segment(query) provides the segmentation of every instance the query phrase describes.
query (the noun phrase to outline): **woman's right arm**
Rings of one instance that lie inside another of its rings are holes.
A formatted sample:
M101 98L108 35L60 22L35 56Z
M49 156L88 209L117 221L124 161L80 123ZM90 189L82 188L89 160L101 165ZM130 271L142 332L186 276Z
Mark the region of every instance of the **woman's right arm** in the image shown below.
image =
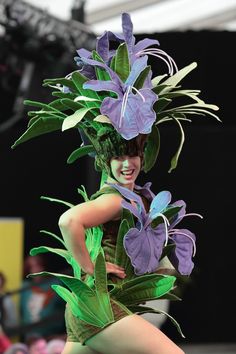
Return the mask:
M85 241L85 229L100 225L117 218L121 216L122 207L121 206L122 197L117 194L104 194L94 200L77 205L66 211L59 219L59 225L67 247L86 274L93 274L94 270L94 266L90 258ZM124 271L123 269L115 265L107 264L107 271L123 277Z

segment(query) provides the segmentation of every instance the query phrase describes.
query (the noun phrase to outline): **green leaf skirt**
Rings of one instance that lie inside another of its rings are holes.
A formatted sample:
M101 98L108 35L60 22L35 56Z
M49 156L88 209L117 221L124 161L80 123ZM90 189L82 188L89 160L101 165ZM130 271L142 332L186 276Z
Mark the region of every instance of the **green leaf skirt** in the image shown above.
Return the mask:
M100 327L94 326L85 322L85 321L81 320L73 315L68 304L66 305L65 316L65 321L67 333L67 342L79 342L83 344L90 338L101 331L108 326L117 321L133 313L129 311L125 311L124 305L122 309L117 302L114 302L111 298L111 305L113 312L114 317L114 321L108 324L102 328Z

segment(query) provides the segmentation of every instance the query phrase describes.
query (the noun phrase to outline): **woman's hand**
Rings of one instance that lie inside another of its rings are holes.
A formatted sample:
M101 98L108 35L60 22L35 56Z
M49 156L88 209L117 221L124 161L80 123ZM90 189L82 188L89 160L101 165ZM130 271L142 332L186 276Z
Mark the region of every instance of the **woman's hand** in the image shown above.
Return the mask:
M106 269L107 273L111 273L122 279L126 277L125 271L124 268L121 267L115 264L108 262L106 262Z

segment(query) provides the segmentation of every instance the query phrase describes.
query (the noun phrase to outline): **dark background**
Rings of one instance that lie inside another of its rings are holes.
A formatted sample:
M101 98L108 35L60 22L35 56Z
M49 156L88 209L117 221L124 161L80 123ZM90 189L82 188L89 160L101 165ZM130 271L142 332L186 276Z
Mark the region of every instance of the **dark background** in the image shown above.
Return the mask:
M185 124L186 140L177 169L170 174L167 172L178 141L175 127L171 123L161 126L161 151L155 168L147 175L140 176L139 180L140 184L150 180L153 182L153 190L156 193L166 188L172 192L173 200L184 199L188 207L187 211L201 213L204 217L203 221L197 218L187 219L187 226L197 235L197 254L195 258L195 270L183 293L183 301L171 303L170 312L179 322L189 342L235 342L235 326L231 324L235 317L235 294L233 289L235 264L235 194L234 189L235 173L235 154L236 127L234 113L235 89L235 69L236 55L232 51L236 38L236 32L190 32L152 34L137 36L137 40L144 37L157 38L161 44L161 48L173 57L180 68L196 60L199 66L183 82L183 88L202 89L201 97L209 103L217 104L220 108L219 115L223 123L217 122L214 118L197 116L193 118L194 122ZM32 140L19 146L13 152L10 147L26 128L27 118L25 113L20 121L1 132L0 139L1 193L0 216L17 216L25 219L25 256L31 247L43 244L54 245L53 241L38 233L40 229L46 229L58 234L57 221L64 207L40 199L41 194L77 203L82 200L76 191L83 183L91 195L98 186L99 176L94 172L92 159L81 159L73 165L66 165L67 156L80 144L79 136L76 130L52 133ZM69 53L69 61L65 59L62 48L56 45L47 57L47 48L38 52L24 51L15 43L8 44L7 49L2 40L1 60L6 64L10 57L14 64L2 66L0 93L1 103L0 123L8 121L11 117L25 60L34 62L34 73L26 98L49 101L50 89L40 87L42 79L64 75L77 68L73 62L73 54ZM168 335L177 341L182 341L172 325L167 320L163 327ZM157 59L150 58L154 74L163 73L163 64ZM50 264L56 269L65 267L56 257Z

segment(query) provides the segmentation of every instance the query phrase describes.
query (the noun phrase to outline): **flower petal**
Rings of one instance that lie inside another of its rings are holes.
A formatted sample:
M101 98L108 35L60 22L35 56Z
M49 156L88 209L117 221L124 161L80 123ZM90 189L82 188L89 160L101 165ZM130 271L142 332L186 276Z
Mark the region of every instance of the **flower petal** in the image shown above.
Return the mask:
M135 41L135 37L133 35L133 26L130 15L127 13L123 13L122 16L122 25L123 33L125 41L127 44L129 53L132 53Z
M185 275L190 275L194 266L194 264L192 260L194 245L196 238L194 234L188 230L186 229L181 229L175 232L175 234L171 235L170 240L171 243L175 242L175 249L169 256L170 261L179 272L180 274ZM182 235L185 234L189 236Z
M175 227L184 217L186 213L186 204L183 200L179 200L171 204L171 206L176 207L182 207L172 221L171 219L170 227L171 229Z
M159 192L153 200L150 207L150 217L151 219L155 219L158 215L160 213L167 207L171 200L171 193L168 191L161 191L163 192Z
M134 47L134 53L136 54L140 51L147 48L148 47L153 45L157 45L159 46L160 44L158 40L146 38L144 39L139 41Z
M96 91L111 91L117 93L118 95L122 95L123 94L118 84L112 81L90 80L90 81L86 81L83 85L83 88L86 89L90 89Z
M130 229L124 238L124 246L133 266L136 275L140 275L153 272L157 269L162 252L165 239L165 232L163 232L163 227L157 227L155 230L150 227L146 229L141 229L140 231L136 229Z
M142 187L135 184L135 185L134 189L136 190L147 199L147 200L151 202L154 199L155 195L151 190L150 188L152 184L151 182L148 182L143 186Z
M111 55L111 53L109 47L110 41L114 41L121 42L124 40L123 36L118 34L114 34L113 32L109 31L105 31L97 40L96 51L107 64L109 60Z

